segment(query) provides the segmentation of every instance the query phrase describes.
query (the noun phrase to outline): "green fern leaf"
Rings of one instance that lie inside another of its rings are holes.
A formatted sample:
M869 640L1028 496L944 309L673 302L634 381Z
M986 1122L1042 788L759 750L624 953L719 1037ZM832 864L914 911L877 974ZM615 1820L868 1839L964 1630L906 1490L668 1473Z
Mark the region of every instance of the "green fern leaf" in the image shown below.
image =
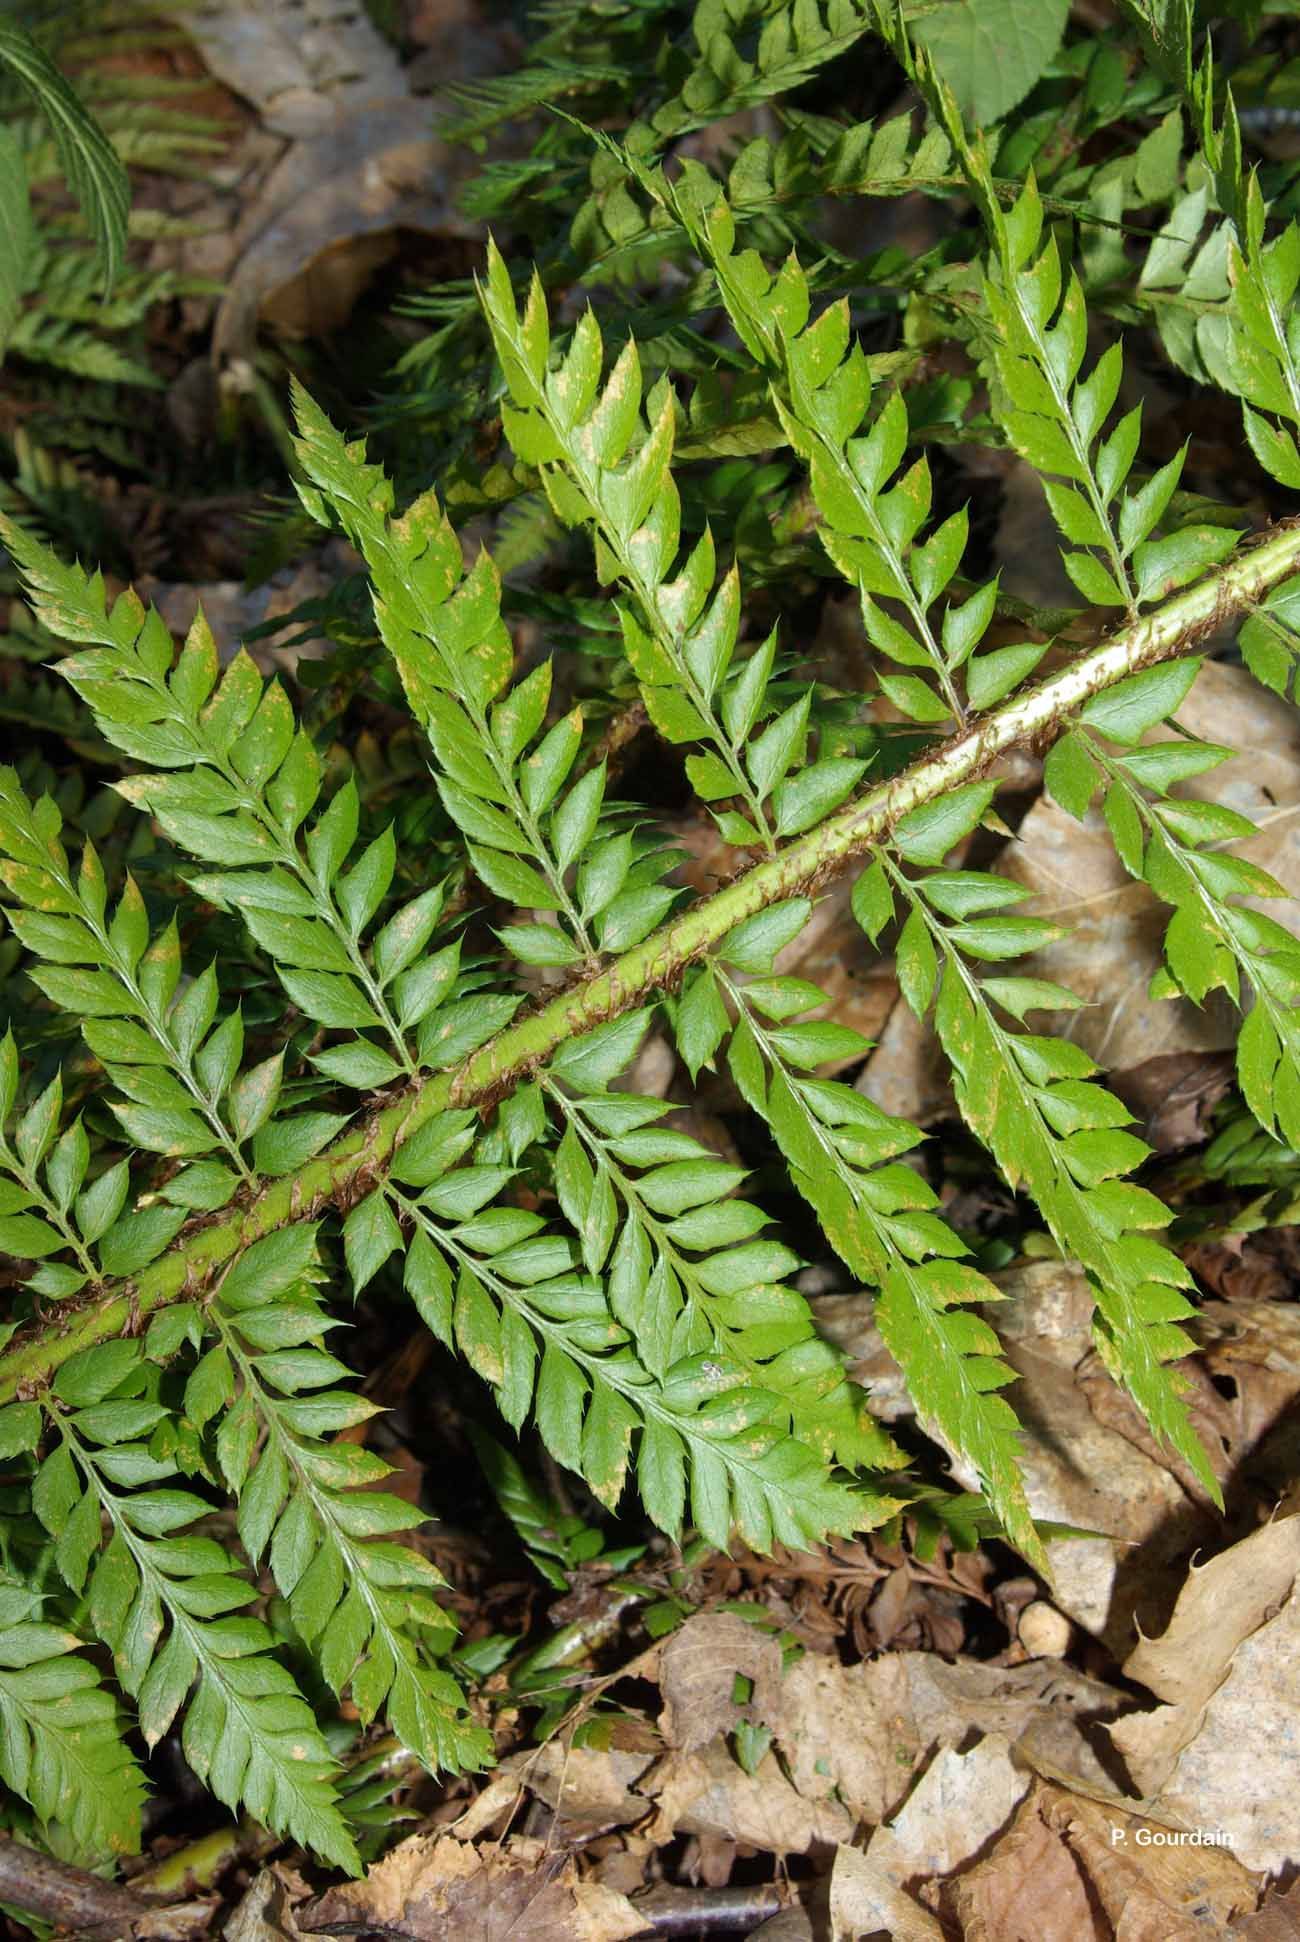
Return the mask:
M139 1847L144 1778L123 1738L118 1706L86 1659L76 1649L81 1640L41 1617L41 1598L17 1582L0 1582L0 1779L30 1803L42 1823L60 1823L87 1862L100 1862L106 1854L135 1853Z
M120 272L125 246L130 194L126 173L108 140L53 62L20 27L0 24L0 61L23 83L49 121L65 172L95 237L106 289L111 287Z

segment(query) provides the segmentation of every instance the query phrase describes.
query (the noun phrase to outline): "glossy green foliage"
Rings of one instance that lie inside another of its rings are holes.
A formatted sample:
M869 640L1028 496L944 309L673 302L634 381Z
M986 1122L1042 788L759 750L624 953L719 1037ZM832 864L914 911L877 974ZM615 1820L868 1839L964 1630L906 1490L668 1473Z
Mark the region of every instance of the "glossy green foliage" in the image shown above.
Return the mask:
M12 1791L29 1801L45 1831L62 1830L62 1838L86 1864L101 1863L107 1856L137 1851L140 1841L140 1812L145 1793L144 1777L123 1739L120 1708L79 1646L78 1634L48 1622L43 1613L44 1598L23 1582L0 1580L0 1777Z
M553 967L593 960L598 950L618 950L640 941L671 908L675 893L661 882L672 860L659 845L639 839L634 822L607 803L604 763L582 764L583 715L575 708L546 728L553 679L549 660L513 686L511 641L500 615L500 576L486 550L467 573L459 540L431 492L395 518L392 488L380 469L365 463L363 446L348 446L304 393L298 399L301 434L298 447L308 482L298 487L309 510L326 524L333 515L364 556L371 574L377 625L398 669L412 710L426 728L438 763L438 791L479 880L506 903L557 921L507 926L501 941L523 963Z
M201 1496L174 1484L181 1451L163 1455L151 1434L168 1417L140 1343L124 1341L83 1352L65 1365L50 1396L51 1442L31 1481L32 1510L53 1538L57 1570L73 1594L84 1594L92 1632L111 1650L116 1679L135 1703L145 1742L156 1744L184 1707L183 1743L188 1761L219 1799L232 1808L240 1805L346 1868L354 1865L354 1849L332 1795L333 1759L289 1671L269 1653L273 1635L262 1622L242 1613L256 1592L219 1541L189 1531L209 1508Z

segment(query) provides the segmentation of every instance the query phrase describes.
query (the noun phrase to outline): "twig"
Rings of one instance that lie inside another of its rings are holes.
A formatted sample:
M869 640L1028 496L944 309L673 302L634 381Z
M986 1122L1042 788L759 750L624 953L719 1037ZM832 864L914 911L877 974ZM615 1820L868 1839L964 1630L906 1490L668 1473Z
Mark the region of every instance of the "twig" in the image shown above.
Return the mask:
M149 1906L131 1890L54 1859L8 1836L0 1836L0 1903L6 1903L75 1936L79 1942L180 1942L207 1927L212 1905L194 1902L163 1909Z
M657 1887L630 1899L633 1909L646 1920L647 1931L662 1936L710 1935L737 1932L747 1933L789 1905L788 1901L774 1885L730 1886L721 1889Z
M129 1935L131 1924L147 1912L144 1903L128 1890L85 1871L57 1861L12 1838L0 1837L0 1900L85 1937Z

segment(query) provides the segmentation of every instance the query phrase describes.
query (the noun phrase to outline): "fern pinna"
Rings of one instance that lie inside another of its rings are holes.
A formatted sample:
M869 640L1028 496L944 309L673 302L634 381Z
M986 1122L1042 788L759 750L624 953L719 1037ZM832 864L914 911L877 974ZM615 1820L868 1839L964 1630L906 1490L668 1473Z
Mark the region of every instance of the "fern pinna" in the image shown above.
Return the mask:
M4 536L77 711L157 857L136 872L12 769L0 775L0 884L37 1006L0 1047L0 1238L20 1286L0 1351L0 1452L9 1466L0 1565L0 1779L87 1857L138 1844L144 1749L172 1730L214 1796L345 1869L359 1864L328 1725L334 1700L388 1727L433 1772L485 1765L492 1734L453 1674L442 1583L363 1428L374 1413L339 1347L352 1299L372 1284L412 1314L612 1510L630 1488L664 1534L796 1549L889 1520L917 1487L798 1290L801 1259L743 1167L713 1151L629 1075L651 1031L668 1036L692 1082L710 1068L769 1130L782 1173L875 1311L925 1424L972 1477L1022 1555L1048 1569L1020 1475L1014 1394L995 1328L998 1293L912 1158L922 1136L848 1081L869 1047L790 963L832 871L853 873L852 912L869 940L893 947L904 1002L934 1025L968 1129L1091 1282L1099 1352L1159 1436L1215 1491L1179 1380L1191 1276L1161 1237L1169 1211L1133 1177L1148 1152L1067 1026L1075 996L1016 965L1054 933L1007 876L965 864L968 839L997 820L997 758L1026 743L1045 751L1045 789L1068 815L1100 814L1122 864L1169 908L1160 988L1198 1002L1218 987L1243 1006L1239 1086L1265 1132L1300 1144L1300 949L1261 906L1280 886L1232 847L1253 832L1240 814L1179 789L1232 755L1178 729L1204 637L1240 616L1245 664L1273 690L1295 691L1300 534L1289 524L1244 539L1237 517L1179 490L1184 454L1147 468L1114 320L1142 321L1162 297L1160 340L1188 377L1239 397L1252 452L1282 488L1299 483L1300 381L1289 311L1300 269L1300 227L1271 215L1211 77L1156 60L1140 103L1158 122L1129 173L1017 181L998 134L973 134L943 75L887 6L795 10L739 67L722 59L714 8L697 9L698 65L667 63L658 110L617 140L567 119L557 142L586 145L596 197L537 273L518 277L489 245L476 290L448 301L469 391L490 370L490 430L509 448L474 497L460 453L449 487L405 502L383 467L299 392L295 484L308 514L347 536L368 575L385 694L402 698L427 747L426 842L403 841L328 752L314 715L242 651L224 665L201 616L179 649L158 615L9 524ZM609 682L680 761L729 859L721 886L696 894L657 815L623 796L598 683L576 680L567 646L523 664L511 628L522 597L456 511L526 499L577 577ZM910 382L909 360L859 342L851 261L820 253L802 215L821 194L894 195L902 183L942 198L966 226L927 264L873 267L940 310L987 399ZM1027 615L976 562L965 508L941 510L929 451L944 437L1007 446L1043 476L1065 571L1087 610ZM662 156L668 138L792 86L868 32L885 41L926 107L875 127L803 122L738 157L727 179ZM800 584L847 587L860 610L871 692L847 697L813 679L728 463L780 452ZM551 303L546 283L609 270L621 240L692 265L685 315L629 333ZM1117 259L1099 233L1145 195L1164 225L1141 260ZM247 1019L218 942L238 937L262 997ZM735 336L711 361L690 319L708 312ZM554 63L519 96L573 91ZM1179 161L1189 127L1201 154L1193 187Z

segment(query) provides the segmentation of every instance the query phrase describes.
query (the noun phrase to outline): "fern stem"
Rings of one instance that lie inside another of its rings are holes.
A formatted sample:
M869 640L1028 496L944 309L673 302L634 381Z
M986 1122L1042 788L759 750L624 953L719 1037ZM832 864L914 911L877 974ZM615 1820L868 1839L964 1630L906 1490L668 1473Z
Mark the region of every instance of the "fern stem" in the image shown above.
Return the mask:
M850 802L813 830L674 919L597 974L586 978L487 1042L455 1071L413 1083L404 1096L296 1172L269 1185L253 1201L192 1234L130 1284L75 1311L65 1303L52 1329L27 1334L0 1359L0 1402L44 1380L76 1351L122 1333L148 1312L201 1291L234 1255L260 1237L301 1218L383 1170L395 1147L447 1107L489 1102L547 1061L559 1047L610 1018L642 1005L742 921L776 902L815 887L845 862L879 843L903 816L980 773L1015 745L1051 733L1082 703L1142 668L1169 659L1212 630L1251 609L1300 566L1300 520L1274 527L1258 545L997 709L962 734L942 742L913 766Z
M7 1905L61 1928L84 1934L128 1933L135 1923L156 1913L135 1893L97 1875L51 1857L7 1834L0 1841L0 1893Z

